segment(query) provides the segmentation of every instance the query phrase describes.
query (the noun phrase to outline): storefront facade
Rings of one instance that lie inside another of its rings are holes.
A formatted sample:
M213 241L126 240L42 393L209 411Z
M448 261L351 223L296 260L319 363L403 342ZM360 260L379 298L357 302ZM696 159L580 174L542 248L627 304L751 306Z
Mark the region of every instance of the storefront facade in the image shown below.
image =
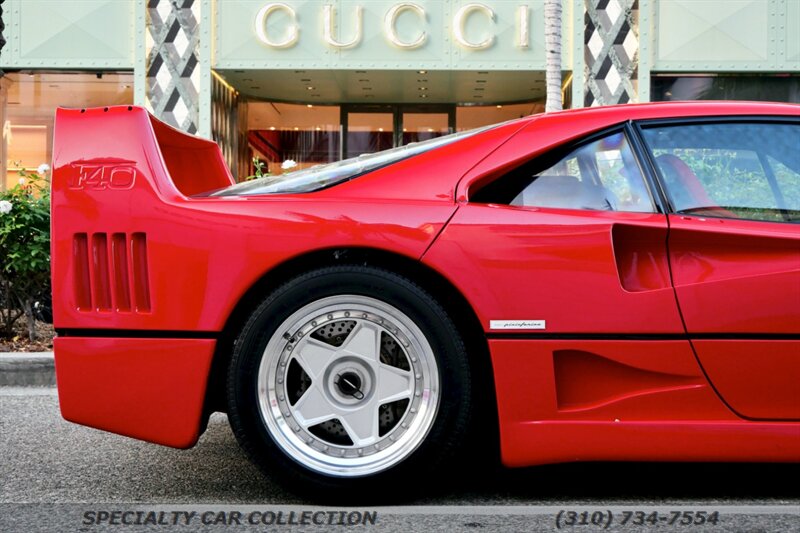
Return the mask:
M237 176L252 174L252 157L259 157L276 174L289 158L304 167L542 111L545 86L544 13L543 0L451 0L402 2L387 0L266 1L256 0L8 0L2 4L6 43L0 52L0 110L3 120L3 160L8 180L0 180L0 188L13 181L16 168L34 168L51 157L52 110L58 105L79 107L131 103L146 106L163 120L186 131L217 140ZM562 94L567 107L678 99L744 99L800 102L800 0L563 0L562 51Z

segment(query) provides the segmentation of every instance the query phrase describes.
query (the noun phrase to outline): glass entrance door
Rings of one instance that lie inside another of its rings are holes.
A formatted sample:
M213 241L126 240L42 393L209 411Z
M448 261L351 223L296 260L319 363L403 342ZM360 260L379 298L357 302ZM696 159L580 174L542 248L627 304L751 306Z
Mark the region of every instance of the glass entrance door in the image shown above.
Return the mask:
M348 158L438 137L455 131L455 106L448 105L438 106L371 105L350 105L341 107L342 141L341 158Z
M404 145L414 142L418 142L446 135L454 131L450 123L450 113L446 110L439 111L429 110L422 108L403 108L401 118L402 127L401 144Z
M395 140L395 114L392 106L343 106L342 111L343 144L342 148L343 158L349 158L368 153L372 153L391 148L396 145Z

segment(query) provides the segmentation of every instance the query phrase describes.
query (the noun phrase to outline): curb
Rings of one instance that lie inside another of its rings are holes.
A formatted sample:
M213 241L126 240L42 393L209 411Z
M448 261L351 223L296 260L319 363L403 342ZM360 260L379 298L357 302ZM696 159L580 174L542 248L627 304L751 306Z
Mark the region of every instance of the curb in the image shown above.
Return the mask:
M55 373L53 352L33 352L27 353L13 352L11 353L0 353L0 387L17 387L36 386L40 387L55 386Z

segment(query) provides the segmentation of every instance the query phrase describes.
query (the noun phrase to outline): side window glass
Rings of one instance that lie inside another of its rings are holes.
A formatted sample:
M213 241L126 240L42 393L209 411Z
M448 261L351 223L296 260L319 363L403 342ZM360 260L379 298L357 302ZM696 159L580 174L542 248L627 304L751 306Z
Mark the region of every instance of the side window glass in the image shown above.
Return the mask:
M643 212L655 212L654 205L632 151L623 132L619 131L560 155L552 154L540 157L513 170L472 196L471 202L496 203L522 207L532 207Z
M653 212L653 205L638 166L623 134L619 133L600 141L594 152L595 163L601 185L609 191L616 200L616 210L622 211Z
M674 210L679 213L780 222L797 221L800 214L800 126L790 124L726 123L722 124L705 124L644 128L644 135L653 155L667 193Z

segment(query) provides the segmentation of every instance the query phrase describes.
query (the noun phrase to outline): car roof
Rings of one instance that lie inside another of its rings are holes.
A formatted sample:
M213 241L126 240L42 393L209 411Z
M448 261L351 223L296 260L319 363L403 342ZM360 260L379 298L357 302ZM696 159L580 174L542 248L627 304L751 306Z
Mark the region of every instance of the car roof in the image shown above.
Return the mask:
M625 120L633 120L651 118L690 117L704 115L712 116L729 115L800 115L800 104L771 102L733 101L707 101L688 101L633 103L570 109L531 116L531 121L545 116L560 117L566 119L576 116L587 115L594 115L611 117L618 116Z
M509 123L532 123L544 118L556 121L562 120L566 121L579 117L592 117L607 120L609 125L628 120L640 120L668 118L684 118L704 116L800 116L800 104L780 102L710 100L695 100L693 101L673 101L630 103L566 109L535 114L509 121Z

